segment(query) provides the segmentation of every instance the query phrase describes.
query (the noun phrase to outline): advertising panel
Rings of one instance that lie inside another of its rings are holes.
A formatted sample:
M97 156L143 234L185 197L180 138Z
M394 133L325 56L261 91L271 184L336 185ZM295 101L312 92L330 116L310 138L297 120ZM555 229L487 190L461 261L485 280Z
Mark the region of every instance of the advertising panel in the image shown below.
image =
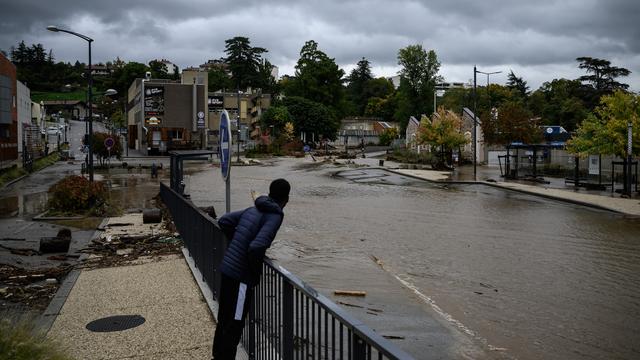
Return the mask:
M224 97L222 96L208 96L208 110L211 111L222 109L224 104Z
M158 126L161 124L164 114L164 87L160 85L146 85L144 91L144 112L145 124L149 126Z

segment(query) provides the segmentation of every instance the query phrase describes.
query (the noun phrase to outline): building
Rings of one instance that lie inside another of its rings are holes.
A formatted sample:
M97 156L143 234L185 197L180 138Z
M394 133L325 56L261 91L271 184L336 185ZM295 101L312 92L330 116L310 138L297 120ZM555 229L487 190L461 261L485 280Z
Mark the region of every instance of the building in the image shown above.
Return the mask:
M92 64L91 69L92 76L100 77L103 76L110 76L113 72L113 67L103 64Z
M186 84L164 79L136 79L131 85L128 90L127 120L128 126L128 148L137 150L146 155L164 153L171 150L184 149L200 149L206 147L206 94L205 85L196 83Z
M364 144L379 144L379 135L386 130L392 128L398 128L398 124L382 121L382 118L370 117L348 117L341 120L341 124L335 144L337 145L352 146L360 146L364 141Z
M408 122L405 132L405 145L407 149L413 150L417 149L417 142L416 142L418 130L420 126L420 122L413 116L411 116Z
M465 107L463 110L463 114L462 118L463 122L462 131L469 142L464 147L462 151L462 158L467 160L473 162L473 142L474 120L476 123L476 163L481 164L486 163L488 158L487 147L485 146L484 137L481 125L481 120L479 117L475 117L475 121L473 111Z
M234 125L234 129L238 128L237 121L239 116L240 137L240 141L255 140L259 138L261 133L265 133L265 129L260 129L260 118L263 112L271 106L271 94L264 94L259 90L249 88L244 92L210 92L208 95L208 108L210 123L210 128L216 135L220 122L220 115L224 109L227 111Z
M168 75L175 75L179 73L178 68L175 64L168 60L163 58L164 59L157 60L159 59L152 60L163 64L165 65L167 72Z
M30 89L26 85L19 81L17 81L17 122L18 124L17 128L18 152L21 157L25 135L29 131L24 131L29 129L32 123L32 104L30 96Z
M16 66L0 52L0 169L12 165L18 159L17 102Z
M46 100L41 102L41 105L45 108L48 114L57 114L69 119L78 120L84 119L88 117L89 109L88 105L85 101L77 100ZM94 118L95 116L96 104L93 104L94 110Z

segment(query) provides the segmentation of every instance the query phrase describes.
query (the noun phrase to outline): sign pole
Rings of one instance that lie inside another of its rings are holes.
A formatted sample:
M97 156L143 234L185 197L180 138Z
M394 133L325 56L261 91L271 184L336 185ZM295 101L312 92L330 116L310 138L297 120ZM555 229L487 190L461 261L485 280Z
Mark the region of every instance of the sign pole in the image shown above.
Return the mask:
M230 212L230 172L232 152L232 138L230 120L227 111L223 110L220 117L219 136L219 152L221 172L222 176L225 181L226 193L226 213Z

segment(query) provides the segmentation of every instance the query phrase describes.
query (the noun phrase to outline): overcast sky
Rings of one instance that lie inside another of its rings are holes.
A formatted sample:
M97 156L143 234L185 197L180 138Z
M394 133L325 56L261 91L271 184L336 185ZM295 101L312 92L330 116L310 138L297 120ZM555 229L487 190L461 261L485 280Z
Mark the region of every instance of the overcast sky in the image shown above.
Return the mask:
M442 64L440 73L448 81L466 82L473 79L473 66L484 72L503 71L490 77L491 82L505 83L509 70L524 78L533 90L555 78L576 78L584 73L577 67L576 57L587 56L608 59L613 65L631 69L632 75L623 80L635 91L640 90L640 1L636 0L498 0L366 1L338 0L308 1L275 0L267 1L193 0L189 1L161 0L0 0L0 49L7 51L23 39L27 44L42 43L46 49L53 49L55 60L87 62L86 43L68 34L47 32L46 25L56 25L94 38L93 62L105 62L116 58L147 63L153 59L165 58L184 68L224 56L224 40L236 36L248 36L253 46L266 47L270 52L265 56L280 69L280 75L292 74L304 41L312 39L319 43L319 47L348 72L359 59L366 57L372 64L375 76L393 76L398 72L397 50L411 44L422 44L424 48L435 50ZM486 76L479 74L478 83L486 85Z

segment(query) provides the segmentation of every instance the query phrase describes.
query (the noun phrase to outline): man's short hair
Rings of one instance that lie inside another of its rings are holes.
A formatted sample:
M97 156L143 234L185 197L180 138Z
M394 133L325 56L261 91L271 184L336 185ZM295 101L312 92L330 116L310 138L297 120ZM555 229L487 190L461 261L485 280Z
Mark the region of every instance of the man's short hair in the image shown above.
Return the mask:
M290 187L291 189L289 182L286 180L281 178L275 180L270 184L269 191L269 197L277 201L288 201L289 197Z

